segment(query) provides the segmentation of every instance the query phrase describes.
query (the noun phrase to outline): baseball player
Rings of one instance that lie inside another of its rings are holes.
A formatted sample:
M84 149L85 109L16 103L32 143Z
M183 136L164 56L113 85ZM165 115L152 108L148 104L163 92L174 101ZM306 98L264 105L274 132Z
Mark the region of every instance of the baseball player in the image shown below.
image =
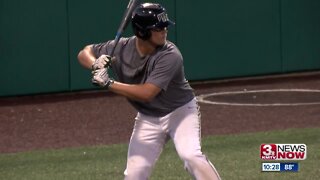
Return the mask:
M131 23L135 36L120 39L119 43L115 50L114 57L108 56L114 44L114 40L98 44L89 45L79 52L78 57L80 64L87 68L92 70L93 75L92 82L106 88L110 91L123 96L127 98L134 108L138 111L129 145L126 169L124 173L127 180L144 180L148 179L155 164L164 146L170 138L172 139L179 157L183 160L186 169L196 180L211 180L220 179L219 175L214 167L207 158L201 151L201 133L200 114L193 90L185 78L182 55L176 46L171 42L167 41L167 37L168 27L175 24L168 17L165 8L158 4L152 3L143 3L136 8L133 13ZM106 64L110 65L115 76L115 80L109 77L108 72L109 68L103 68Z

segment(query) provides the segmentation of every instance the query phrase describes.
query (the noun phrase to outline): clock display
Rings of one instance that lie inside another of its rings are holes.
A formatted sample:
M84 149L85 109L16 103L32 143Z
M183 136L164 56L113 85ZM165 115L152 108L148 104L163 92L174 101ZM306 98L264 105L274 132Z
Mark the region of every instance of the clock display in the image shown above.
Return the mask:
M267 171L272 172L279 172L280 170L280 163L262 163L262 171L266 172L264 171L266 171L269 172Z

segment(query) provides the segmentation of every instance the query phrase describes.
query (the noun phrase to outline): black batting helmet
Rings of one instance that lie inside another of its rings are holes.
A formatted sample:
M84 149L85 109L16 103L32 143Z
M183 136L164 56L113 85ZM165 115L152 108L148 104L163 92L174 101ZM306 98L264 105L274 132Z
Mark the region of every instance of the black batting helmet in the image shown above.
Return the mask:
M146 40L150 38L151 34L150 30L157 28L162 28L167 27L174 24L175 23L170 20L169 19L167 13L164 7L163 8L160 4L152 3L143 3L136 8L132 14L132 26L134 34L138 37L142 39Z

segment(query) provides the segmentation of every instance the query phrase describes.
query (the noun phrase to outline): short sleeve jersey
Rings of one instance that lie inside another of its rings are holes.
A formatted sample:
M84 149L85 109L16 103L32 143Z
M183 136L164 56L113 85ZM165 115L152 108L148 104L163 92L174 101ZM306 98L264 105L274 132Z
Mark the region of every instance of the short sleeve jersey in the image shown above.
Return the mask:
M130 84L137 84L150 83L155 85L161 89L160 93L150 102L141 102L128 99L129 102L136 108L138 112L151 116L159 117L164 116L179 107L185 104L194 98L194 94L193 91L185 77L182 55L178 49L173 43L168 41L162 46L157 48L154 53L144 57L141 57L138 52L135 45L136 37L134 36L127 38L121 38L114 53L115 59L112 64L112 70L115 76L115 79L120 82ZM104 54L110 54L111 50L114 45L114 41L112 40L104 43L95 44L91 47L96 57L96 58Z

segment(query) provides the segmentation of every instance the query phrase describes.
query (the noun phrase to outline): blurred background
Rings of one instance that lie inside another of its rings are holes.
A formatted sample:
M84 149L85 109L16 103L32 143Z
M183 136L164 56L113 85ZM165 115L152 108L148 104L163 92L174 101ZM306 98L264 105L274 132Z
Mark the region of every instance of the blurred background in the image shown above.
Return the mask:
M247 77L274 74L282 74L295 72L316 71L320 70L320 0L226 0L222 1L212 0L189 1L183 0L162 0L150 2L158 2L165 6L171 19L176 22L176 26L170 29L168 39L177 44L184 57L187 78L191 81L202 81L240 77ZM85 45L107 41L114 38L116 32L128 1L124 0L93 0L89 1L79 0L0 0L0 96L10 96L91 90L96 88L90 84L90 72L82 68L77 61L77 54ZM131 25L129 25L124 36L132 36Z

